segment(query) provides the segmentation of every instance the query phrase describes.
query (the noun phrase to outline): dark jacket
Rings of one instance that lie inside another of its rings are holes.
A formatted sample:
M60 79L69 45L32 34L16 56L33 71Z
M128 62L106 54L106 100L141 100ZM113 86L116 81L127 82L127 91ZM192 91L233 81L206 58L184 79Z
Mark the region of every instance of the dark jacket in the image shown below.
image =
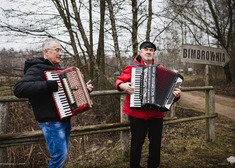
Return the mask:
M44 76L44 71L51 70L56 70L60 69L58 67L54 67L49 60L42 58L34 58L25 61L24 71L24 75L22 79L16 83L15 87L14 88L14 93L16 97L21 98L29 98L29 100L32 105L34 114L37 121L40 122L61 121L55 105L54 100L52 94L52 92L58 91L58 85L56 81L46 81L45 74ZM65 119L63 120L67 120L69 119Z

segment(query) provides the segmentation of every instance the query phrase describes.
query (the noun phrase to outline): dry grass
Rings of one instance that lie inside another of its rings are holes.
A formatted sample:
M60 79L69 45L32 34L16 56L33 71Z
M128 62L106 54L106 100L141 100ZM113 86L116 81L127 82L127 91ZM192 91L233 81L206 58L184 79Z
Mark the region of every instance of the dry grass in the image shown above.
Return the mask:
M171 126L168 131L165 131L163 141L162 156L163 158L161 167L186 167L195 168L200 167L207 168L205 167L211 168L222 167L220 166L227 163L226 158L235 155L235 134L234 136L235 127L234 122L221 116L216 119L216 142L205 142L205 120L195 121L187 123L178 124ZM194 117L194 112L179 110L177 116L181 113L191 113Z

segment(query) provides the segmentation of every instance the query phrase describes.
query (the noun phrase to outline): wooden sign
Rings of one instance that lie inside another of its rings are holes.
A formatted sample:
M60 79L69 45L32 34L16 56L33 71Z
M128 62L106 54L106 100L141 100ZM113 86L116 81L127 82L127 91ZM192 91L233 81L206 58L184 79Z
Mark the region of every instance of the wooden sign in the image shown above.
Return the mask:
M228 54L225 49L222 49L210 47L201 46L191 45L182 45L181 56L181 62L184 62L202 64L212 65L225 66L230 60L230 58Z

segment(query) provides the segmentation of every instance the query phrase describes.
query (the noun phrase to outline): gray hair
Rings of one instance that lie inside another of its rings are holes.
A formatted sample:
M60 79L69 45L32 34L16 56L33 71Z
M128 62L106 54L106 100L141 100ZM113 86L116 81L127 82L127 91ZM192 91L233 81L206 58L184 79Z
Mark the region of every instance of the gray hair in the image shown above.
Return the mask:
M55 43L60 44L58 40L49 38L44 41L42 46L43 52L44 57L45 57L44 52L45 49L50 49L52 44Z
M60 43L58 40L54 39L51 39L49 38L45 40L42 46L43 50L48 49L50 48L53 43L61 44Z

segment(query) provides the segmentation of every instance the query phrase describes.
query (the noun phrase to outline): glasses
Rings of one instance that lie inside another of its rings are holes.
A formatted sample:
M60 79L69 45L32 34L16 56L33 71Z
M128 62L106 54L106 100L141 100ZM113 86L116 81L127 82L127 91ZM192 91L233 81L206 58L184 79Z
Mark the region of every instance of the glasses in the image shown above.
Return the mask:
M62 49L58 48L54 49L49 49L47 50L52 50L57 52L58 53L64 54L62 53L64 53Z

